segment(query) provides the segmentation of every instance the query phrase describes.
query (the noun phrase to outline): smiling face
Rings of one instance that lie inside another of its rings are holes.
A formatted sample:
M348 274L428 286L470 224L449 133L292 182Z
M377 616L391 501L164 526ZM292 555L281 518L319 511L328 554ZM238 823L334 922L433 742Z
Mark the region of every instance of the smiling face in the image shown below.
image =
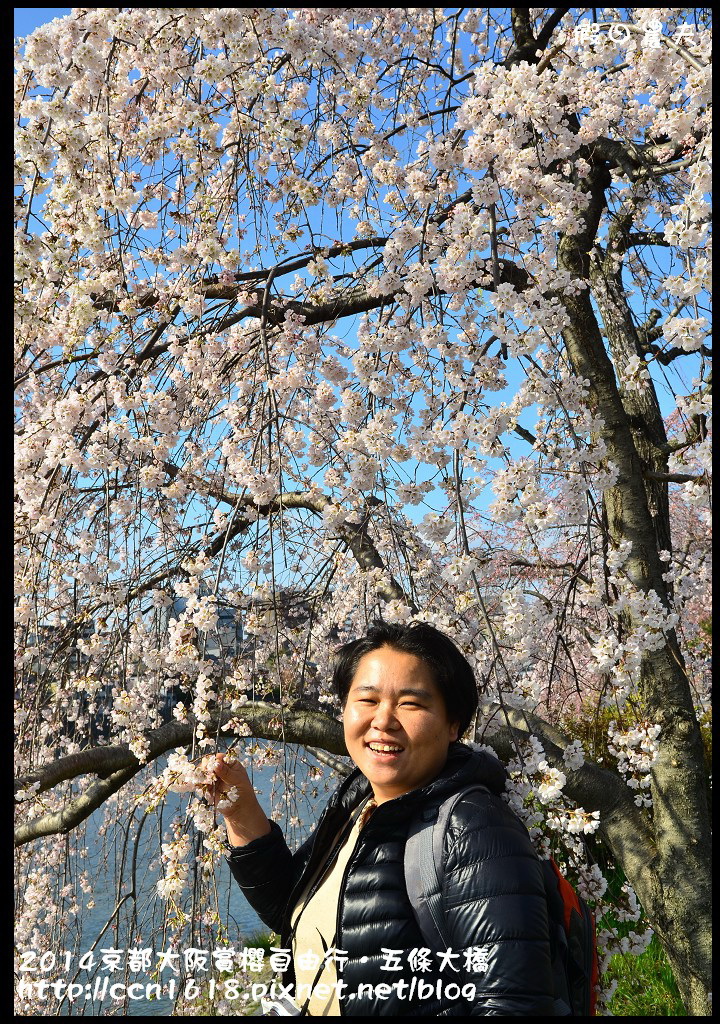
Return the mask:
M352 759L369 781L378 804L418 788L433 780L445 764L450 742L458 738L458 723L449 721L444 700L434 680L430 667L417 656L388 647L381 647L366 654L359 660L343 713L343 721L346 745Z

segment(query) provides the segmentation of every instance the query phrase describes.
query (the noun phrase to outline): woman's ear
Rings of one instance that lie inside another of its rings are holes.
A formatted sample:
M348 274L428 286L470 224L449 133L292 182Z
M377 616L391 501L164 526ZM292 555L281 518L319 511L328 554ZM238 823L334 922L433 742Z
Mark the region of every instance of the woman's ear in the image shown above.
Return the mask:
M450 723L450 742L458 741L459 735L459 727L460 725L459 720L454 722Z

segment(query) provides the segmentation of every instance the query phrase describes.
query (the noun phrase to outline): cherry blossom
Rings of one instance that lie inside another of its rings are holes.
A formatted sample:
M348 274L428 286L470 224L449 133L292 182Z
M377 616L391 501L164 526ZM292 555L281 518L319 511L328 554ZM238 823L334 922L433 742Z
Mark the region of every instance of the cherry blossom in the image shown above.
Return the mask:
M281 9L79 9L36 30L17 51L15 175L16 380L15 560L18 882L27 892L16 927L20 946L56 933L76 895L64 891L87 808L103 806L106 835L124 820L131 833L138 799L157 810L169 791L186 795L185 821L154 838L171 941L181 943L192 878L208 883L220 846L202 758L236 742L240 758L284 766L297 707L319 728L328 758L337 757L337 705L329 684L333 646L362 632L371 618L429 621L456 638L476 670L485 703L470 741L493 746L510 766L509 798L543 853L553 852L594 903L598 921L641 908L628 950L644 949L649 921L676 920L677 934L661 933L691 1013L707 1013L707 813L701 728L708 721L711 464L709 308L710 40L707 11L672 9ZM615 908L583 850L584 835L600 837L630 880ZM281 771L274 809L292 831L303 786ZM698 843L684 846L683 893L667 881L679 866L669 836L679 817ZM572 729L594 716L607 748L600 752ZM602 926L604 950L619 948L616 932ZM258 736L281 745L261 755Z

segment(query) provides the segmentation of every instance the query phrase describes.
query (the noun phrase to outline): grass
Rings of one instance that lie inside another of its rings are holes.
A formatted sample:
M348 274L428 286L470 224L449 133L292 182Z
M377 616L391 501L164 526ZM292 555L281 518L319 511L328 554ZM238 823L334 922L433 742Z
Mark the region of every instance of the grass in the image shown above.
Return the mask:
M669 964L655 935L645 952L639 956L631 954L620 954L613 956L604 978L606 982L613 979L617 980L617 988L609 1004L609 1008L613 1016L687 1016Z
M272 946L279 946L279 936L274 933L260 930L255 933L245 938L242 944L248 948L263 948L269 956Z

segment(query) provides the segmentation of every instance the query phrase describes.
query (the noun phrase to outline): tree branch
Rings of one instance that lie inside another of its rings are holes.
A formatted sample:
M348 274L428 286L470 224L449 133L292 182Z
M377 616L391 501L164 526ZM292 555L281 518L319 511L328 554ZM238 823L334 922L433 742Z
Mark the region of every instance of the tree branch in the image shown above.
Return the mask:
M549 17L547 21L542 27L537 37L537 49L545 49L550 40L552 34L563 18L572 8L556 8Z
M588 811L600 810L603 832L617 855L649 865L654 840L645 816L634 804L630 791L614 773L591 762L569 773L563 759L563 749L571 741L562 732L534 715L482 701L481 709L487 726L491 729L499 722L505 723L483 739L505 762L516 756L518 743L533 735L539 738L549 762L563 770L568 778L565 791L570 799ZM64 833L75 827L144 767L125 743L111 746L91 748L60 759L18 779L15 784L16 791L39 783L38 792L44 792L63 782L90 773L102 777L83 793L70 800L61 811L48 814L15 829L15 845L19 846L43 836ZM348 767L334 758L347 755L341 724L327 713L302 709L283 710L280 706L257 702L245 706L240 713L223 712L212 717L207 732L221 738L231 720L244 724L250 737L300 744L313 750L318 759L342 771ZM170 750L192 744L197 724L173 722L145 734L149 744L148 762L152 762Z
M376 585L377 595L386 601L401 601L417 615L418 607L401 585L388 570L368 531L372 507L384 504L371 494L366 500L367 507L361 521L353 522L348 518L335 526L335 534L347 547L362 570L380 569L385 575L385 579ZM188 473L185 478L193 483L199 493L205 493L233 507L236 512L242 508L264 517L290 509L306 510L319 515L334 504L331 499L322 493L304 492L283 492L270 502L260 505L255 504L251 496L239 496ZM231 541L253 526L257 518L243 515L235 517L230 527L219 532L202 551L208 557L214 557ZM180 565L176 563L154 574L128 592L127 601L134 600L153 589L166 580L184 572ZM76 635L78 620L72 619L57 637L56 652L64 649ZM107 602L98 602L81 613L81 621L87 621ZM181 473L182 469L167 461L162 465L173 480ZM199 552L197 545L182 552L182 561Z
M664 482L679 483L707 481L709 478L707 473L698 474L678 473L669 472L663 473L647 470L642 473L645 478Z
M549 764L563 771L567 780L563 791L574 803L588 811L600 811L600 831L623 866L632 872L634 885L638 888L638 878L645 892L656 884L654 868L655 839L647 817L635 804L631 791L615 773L587 760L579 769L569 770L564 762L563 750L572 740L560 730L531 713L480 701L480 709L484 719L491 728L494 724L501 723L495 732L482 737L482 741L494 749L497 755L506 762L517 756L517 744L534 735L539 739Z
M111 746L92 748L60 759L18 779L15 784L15 791L40 783L38 792L44 792L63 782L90 773L101 777L84 792L71 799L61 811L51 813L15 829L15 847L43 836L67 832L78 825L144 767L126 743ZM243 707L241 713L223 712L212 717L207 731L219 735L231 720L246 723L250 736L319 748L335 755L346 755L342 726L328 714L304 710L286 710L260 701ZM145 734L149 744L148 764L170 750L192 744L197 723L172 722Z
M663 350L654 345L648 345L646 349L654 358L658 362L663 365L668 365L676 359L685 356L686 358L689 354L687 350L677 347L673 347ZM700 348L694 351L708 358L712 358L712 350L705 345L701 345Z
M34 821L17 827L14 836L14 845L17 847L44 836L67 833L86 819L108 799L130 780L142 767L139 763L135 766L130 765L89 786L87 790L64 806L60 811L48 814Z

